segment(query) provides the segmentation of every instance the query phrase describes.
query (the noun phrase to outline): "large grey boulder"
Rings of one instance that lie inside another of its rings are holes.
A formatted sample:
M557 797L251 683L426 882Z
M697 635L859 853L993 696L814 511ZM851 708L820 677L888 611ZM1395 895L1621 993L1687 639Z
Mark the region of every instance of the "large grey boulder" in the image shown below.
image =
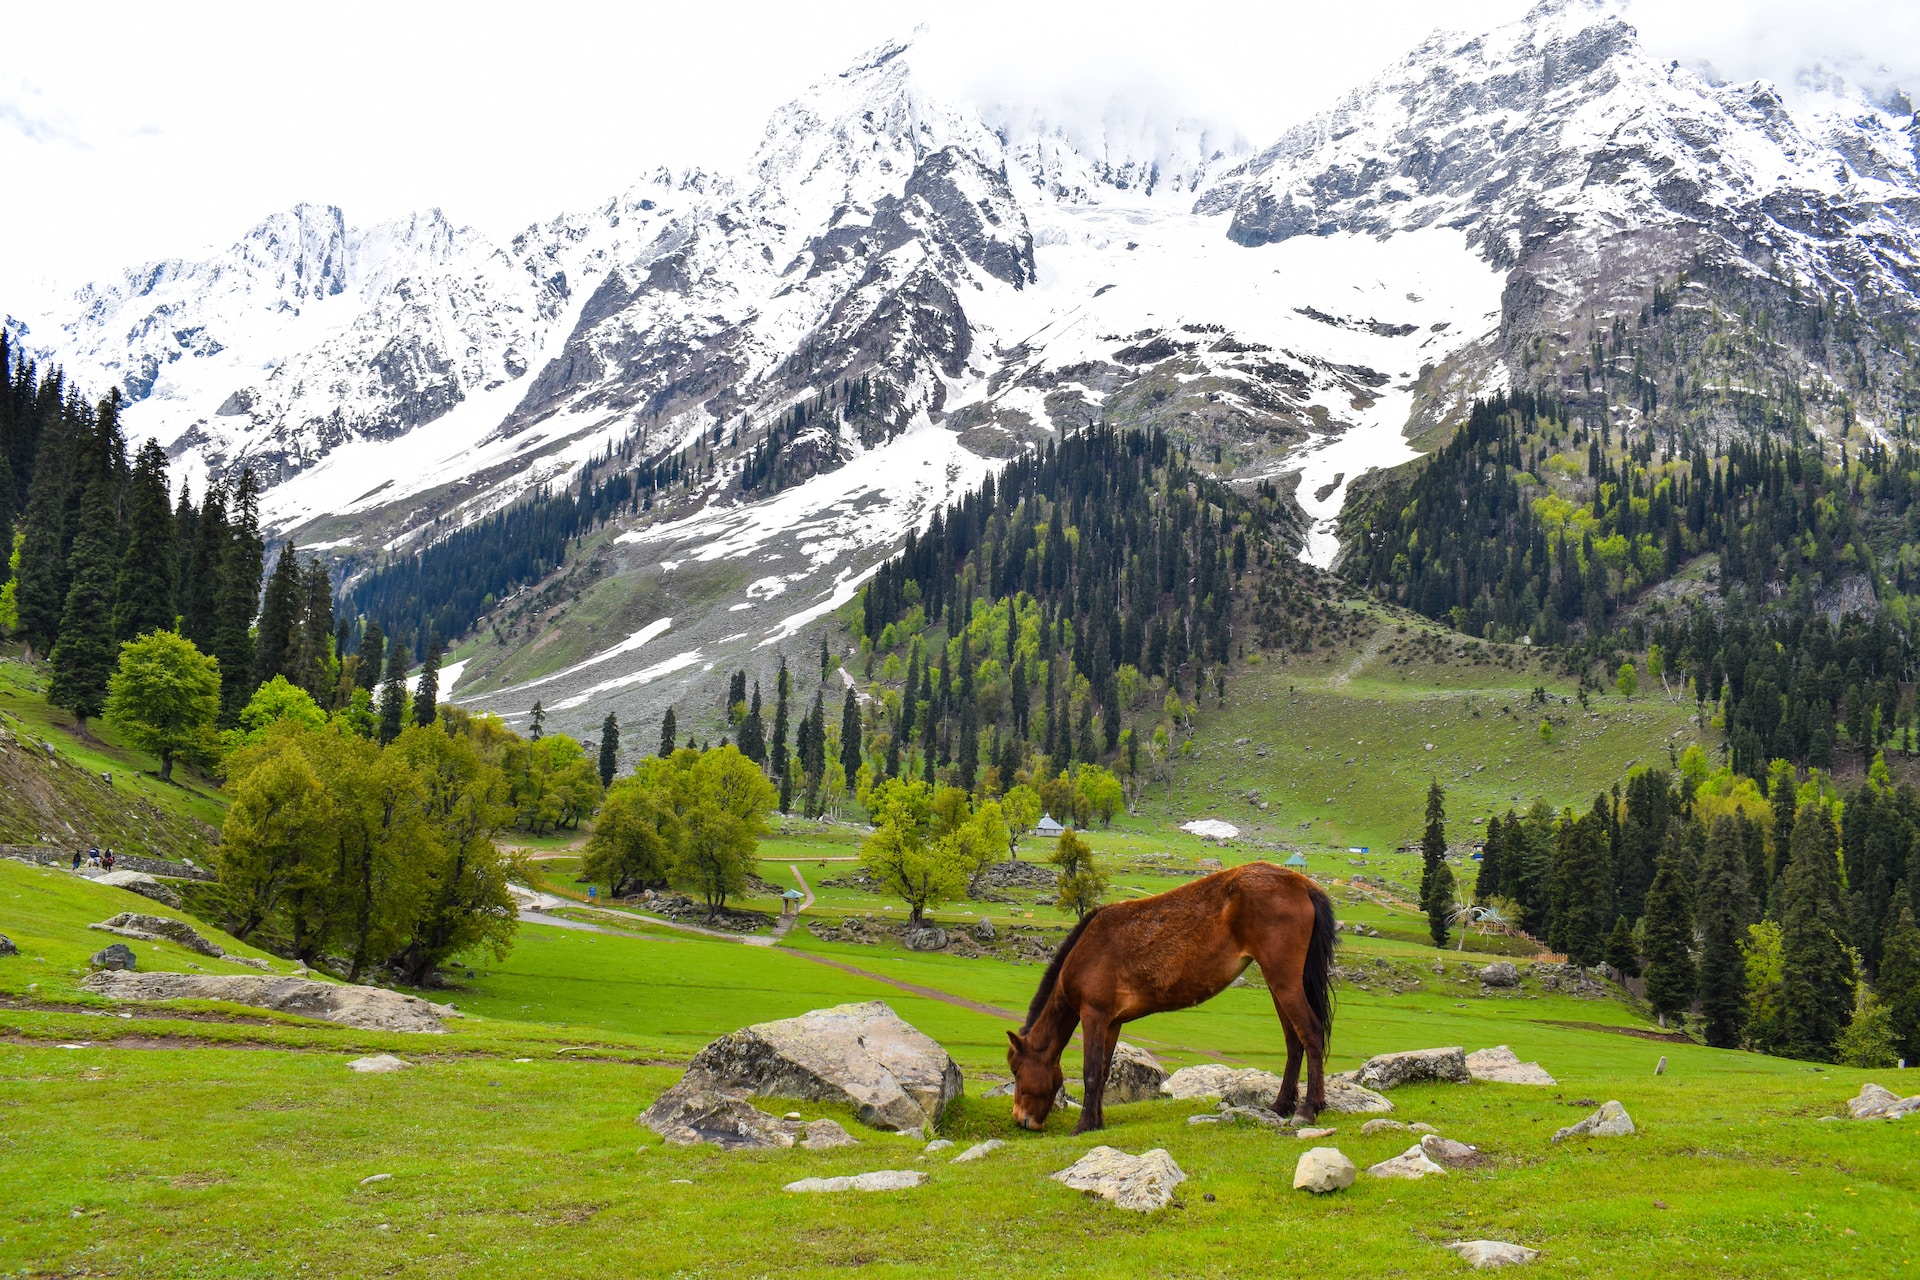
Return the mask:
M143 913L121 912L102 922L90 924L89 929L111 933L138 941L171 941L199 954L217 958L226 955L223 948L207 939L185 922Z
M1530 1263L1538 1256L1538 1251L1507 1242L1476 1240L1451 1243L1443 1246L1457 1254L1478 1270Z
M1394 1104L1382 1095L1349 1080L1336 1077L1328 1077L1325 1082L1325 1102L1324 1111L1332 1113L1359 1114L1378 1114L1394 1111Z
M1618 1100L1606 1102L1597 1112L1574 1125L1559 1129L1550 1140L1556 1144L1568 1138L1587 1136L1607 1137L1632 1135L1635 1131L1635 1126Z
M1116 1042L1107 1082L1105 1101L1117 1104L1152 1100L1161 1097L1161 1085L1168 1077L1168 1073L1150 1052L1125 1042Z
M863 1124L896 1131L934 1124L963 1089L961 1070L937 1043L901 1019L882 1001L872 1001L817 1010L792 1018L750 1026L710 1043L692 1060L681 1084L694 1088L852 1105Z
M1293 1183L1294 1189L1324 1194L1351 1187L1358 1175L1354 1163L1336 1148L1316 1147L1303 1154L1297 1163Z
M1913 1112L1920 1111L1920 1095L1902 1098L1876 1083L1863 1083L1860 1094L1847 1102L1849 1114L1853 1119L1896 1119Z
M699 1087L688 1087L681 1083L666 1091L638 1120L672 1145L689 1146L708 1143L726 1150L792 1147L806 1129L800 1122L780 1119L755 1109L739 1093Z
M1555 1085L1557 1081L1536 1062L1521 1062L1509 1046L1501 1045L1467 1054L1466 1065L1472 1079L1488 1082L1543 1086Z
M918 952L936 952L944 949L948 943L948 936L945 929L937 925L923 924L907 929L902 935L902 941L908 949Z
M1352 1082L1370 1090L1386 1090L1406 1085L1432 1082L1465 1084L1471 1080L1463 1049L1459 1046L1376 1055L1349 1077Z
M187 999L219 1000L327 1021L360 1029L420 1033L443 1033L442 1019L460 1016L454 1009L406 994L375 987L320 982L291 976L147 974L108 971L95 973L82 982L82 988L115 1000L144 1001Z
M1193 1100L1223 1097L1227 1089L1243 1076L1260 1077L1272 1081L1268 1102L1276 1095L1280 1085L1279 1078L1263 1071L1236 1069L1215 1062L1182 1068L1174 1072L1161 1083L1161 1096L1177 1100Z
M1074 1164L1049 1176L1067 1186L1105 1199L1119 1208L1142 1212L1153 1212L1171 1202L1175 1188L1187 1177L1164 1148L1150 1150L1137 1157L1107 1146L1094 1148Z
M125 943L113 943L93 955L90 959L90 964L94 969L104 971L131 971L137 966L137 956Z
M1497 988L1515 988L1521 986L1521 978L1517 967L1509 961L1497 961L1483 968L1479 974L1480 980L1487 986Z
M126 870L116 870L91 877L95 883L124 889L177 909L182 905L179 895L169 886L148 873Z

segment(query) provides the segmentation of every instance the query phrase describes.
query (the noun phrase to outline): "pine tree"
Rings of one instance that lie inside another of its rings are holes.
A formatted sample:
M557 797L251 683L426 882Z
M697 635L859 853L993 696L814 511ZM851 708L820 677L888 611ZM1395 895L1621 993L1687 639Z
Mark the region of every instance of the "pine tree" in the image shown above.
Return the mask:
M294 545L290 540L283 548L272 573L267 580L255 635L255 649L252 668L253 682L256 687L280 675L297 684L299 680L295 640L305 594L303 578Z
M1744 834L1738 821L1723 816L1715 820L1707 842L1696 895L1697 906L1695 924L1702 938L1697 990L1708 1044L1732 1049L1740 1044L1747 1010L1744 959L1739 948L1752 914Z
M438 718L439 674L443 656L443 647L437 635L430 635L426 653L413 701L413 723L417 725L431 725Z
M1505 827L1497 813L1489 819L1474 887L1475 901L1484 903L1504 894L1502 878L1505 836Z
M1605 960L1607 964L1617 971L1624 979L1639 976L1640 968L1631 929L1624 915L1618 915L1607 941Z
M664 758L672 756L677 747L677 730L675 712L671 706L664 713L662 719L658 756Z
M174 575L174 597L170 611L178 620L186 613L186 602L192 592L191 581L192 568L198 543L198 511L191 499L190 487L184 480L173 518L176 544L176 557Z
M1647 895L1644 922L1647 1000L1663 1023L1667 1017L1682 1014L1691 1006L1698 982L1690 949L1692 938L1691 901L1684 855L1679 841L1670 841L1656 861L1654 878Z
M544 738L544 726L546 714L541 700L536 700L531 710L530 717L529 740L537 742Z
M742 753L764 769L767 757L761 689L758 680L753 683L749 709L742 721L739 733L739 747Z
M71 537L68 504L73 472L74 425L65 413L44 424L24 519L24 537L16 589L19 628L26 643L28 657L49 655L58 639L70 583L68 568Z
M769 764L772 777L784 787L788 772L789 753L788 748L791 684L791 678L785 657L781 656L776 683L777 700L772 740L769 752Z
M305 598L298 634L296 670L300 673L296 681L323 707L333 698L336 678L334 657L344 655L344 644L336 656L336 640L330 576L324 563L317 557L307 568L303 581Z
M1910 1065L1920 1065L1920 931L1904 892L1899 895L1896 922L1885 938L1877 986L1879 996L1888 1011L1897 1052Z
M226 488L216 482L208 487L194 521L195 535L188 571L182 585L181 617L183 634L203 653L218 657L216 642L221 620L220 604L229 540L229 521Z
M618 759L620 731L616 715L610 711L603 721L599 746L598 767L603 788L611 786L618 769Z
M1781 1005L1786 1055L1816 1061L1828 1061L1854 1007L1856 974L1848 945L1837 855L1838 837L1828 805L1817 800L1800 808L1791 836L1790 859L1781 883L1782 971Z
M826 632L824 628L820 635L819 665L821 678L823 682L831 669L832 661Z
M1555 870L1555 917L1549 930L1556 948L1563 951L1573 963L1585 967L1599 963L1604 957L1606 942L1606 917L1613 914L1608 840L1601 808L1605 799L1596 802L1595 810L1574 820L1571 815L1563 822Z
M1422 843L1421 904L1428 916L1430 933L1435 946L1443 948L1447 945L1451 909L1452 876L1446 865L1446 851L1444 793L1436 779L1431 781L1426 803L1425 826Z
M113 497L110 480L102 477L90 484L70 559L70 586L57 640L50 656L54 673L48 689L48 701L70 711L81 725L102 712L118 655L112 623L116 569L117 528L113 515Z
M389 647L387 664L378 702L379 727L377 736L382 745L392 742L406 726L408 697L405 683L408 666L406 646L397 639Z
M119 565L113 623L115 636L123 642L155 630L171 630L176 620L174 602L179 555L166 468L166 454L155 441L149 440L137 454L125 496L126 546Z
M358 660L356 672L356 683L362 688L371 691L378 685L385 658L386 640L385 633L378 622L369 622L363 632L358 651Z
M234 725L256 686L252 679L255 650L252 629L259 603L264 565L264 544L258 526L258 485L251 469L244 471L235 487L229 511L229 535L222 559L216 605L217 618L213 654L220 662L222 678L222 724Z
M862 742L862 725L858 698L853 688L848 688L843 704L840 747L840 761L849 789L853 786L863 759Z

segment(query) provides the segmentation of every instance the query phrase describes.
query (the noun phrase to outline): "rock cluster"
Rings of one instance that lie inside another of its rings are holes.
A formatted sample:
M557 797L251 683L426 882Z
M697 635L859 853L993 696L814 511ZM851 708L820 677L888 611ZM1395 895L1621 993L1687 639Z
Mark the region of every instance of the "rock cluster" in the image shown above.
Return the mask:
M1141 1212L1149 1212L1162 1208L1172 1200L1175 1188L1187 1177L1164 1149L1153 1149L1135 1157L1112 1147L1098 1146L1072 1165L1049 1176L1068 1187L1101 1197L1119 1208Z
M1160 1084L1161 1096L1181 1100L1218 1098L1231 1107L1271 1110L1278 1097L1282 1078L1255 1068L1236 1069L1220 1064L1202 1064L1177 1070ZM1362 1114L1391 1112L1394 1108L1391 1101L1343 1076L1327 1076L1325 1083L1325 1111L1331 1113Z
M138 941L171 941L199 954L217 958L226 954L223 948L207 939L185 922L144 913L120 912L106 921L90 924L89 929L111 933Z
M1559 1129L1550 1140L1556 1144L1568 1138L1587 1136L1605 1137L1626 1136L1635 1133L1635 1126L1619 1101L1607 1101L1598 1111L1574 1125Z
M963 1091L960 1069L938 1044L898 1017L884 1002L872 1001L811 1011L798 1017L750 1026L710 1043L694 1058L682 1080L668 1091L781 1097L852 1105L863 1124L898 1131L937 1123L949 1103Z
M1859 1095L1848 1101L1848 1113L1854 1119L1896 1119L1911 1113L1920 1112L1920 1094L1903 1098L1875 1083L1864 1083Z
M1547 1086L1556 1085L1555 1079L1536 1062L1523 1063L1508 1046L1500 1045L1468 1055L1465 1060L1469 1074L1475 1080L1500 1083Z
M290 976L151 974L105 971L93 974L82 982L83 989L117 1000L146 1001L182 999L218 1000L323 1020L360 1029L440 1034L443 1019L460 1016L453 1008L382 988L321 982ZM106 950L124 949L124 944L115 944Z

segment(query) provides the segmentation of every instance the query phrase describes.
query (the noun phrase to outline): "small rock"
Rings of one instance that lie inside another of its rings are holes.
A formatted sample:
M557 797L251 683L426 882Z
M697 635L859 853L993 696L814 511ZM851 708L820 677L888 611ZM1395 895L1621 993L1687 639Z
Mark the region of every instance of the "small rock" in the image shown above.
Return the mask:
M1471 1080L1462 1047L1449 1047L1378 1055L1370 1059L1352 1077L1354 1083L1371 1090L1389 1089L1408 1084L1433 1082L1466 1084Z
M997 936L997 931L991 919L983 918L972 927L971 932L976 940L983 943L993 942Z
M793 1146L802 1127L796 1122L784 1121L757 1110L738 1094L688 1084L684 1079L666 1091L639 1117L639 1122L673 1145L688 1146L709 1142L723 1150L785 1148Z
M1199 1114L1188 1117L1187 1123L1191 1125L1216 1124L1223 1118L1217 1114Z
M1521 980L1517 967L1509 961L1498 961L1483 968L1479 974L1480 980L1489 987L1504 988L1514 988L1520 986Z
M808 1178L787 1184L783 1189L789 1192L810 1193L825 1193L849 1191L873 1192L902 1190L920 1186L927 1180L927 1175L922 1171L883 1170L858 1175L827 1178Z
M1590 1136L1608 1137L1632 1135L1635 1131L1635 1126L1619 1101L1607 1101L1597 1112L1574 1125L1559 1129L1550 1141L1557 1143L1571 1137Z
M1444 1246L1464 1259L1477 1269L1484 1269L1531 1263L1538 1255L1538 1251L1507 1242L1476 1240L1451 1243Z
M1393 1111L1395 1105L1382 1095L1347 1079L1328 1077L1325 1083L1325 1099L1324 1112L1354 1114L1373 1114Z
M1874 1119L1895 1119L1920 1109L1920 1095L1903 1098L1875 1083L1864 1083L1859 1095L1847 1103L1849 1115L1855 1120Z
M1470 1076L1476 1080L1489 1082L1528 1085L1549 1086L1556 1084L1556 1080L1536 1062L1522 1063L1508 1046L1500 1045L1467 1055L1466 1062Z
M859 1142L834 1120L823 1118L809 1123L805 1126L806 1137L798 1144L809 1150L820 1150L855 1145Z
M789 1121L799 1121L803 1119L802 1114L796 1111L791 1111L782 1115L782 1119Z
M1265 1106L1247 1107L1231 1106L1223 1102L1216 1107L1220 1118L1223 1122L1242 1122L1255 1124L1264 1127L1279 1129L1288 1127L1290 1121Z
M1109 1103L1119 1104L1141 1102L1160 1098L1163 1083L1170 1075L1150 1052L1121 1040L1116 1043L1108 1078L1105 1099Z
M0 935L0 956L10 956L18 954L17 946L8 938L4 935Z
M1421 1145L1415 1145L1400 1155L1378 1163L1367 1169L1370 1175L1379 1178L1400 1178L1416 1180L1432 1174L1446 1174L1446 1169L1428 1157Z
M361 1073L389 1073L411 1068L414 1064L390 1054L382 1054L364 1057L350 1061L347 1065L350 1070Z
M1393 1130L1407 1130L1407 1125L1401 1122L1389 1119L1374 1119L1366 1122L1361 1126L1361 1133L1365 1136L1371 1136L1377 1133Z
M1337 1149L1329 1147L1316 1147L1303 1154L1297 1162L1293 1183L1293 1189L1325 1194L1351 1187L1357 1177L1357 1169L1353 1162Z
M951 1140L945 1139L937 1139L926 1144L925 1151L930 1155L953 1147L955 1143Z
M1337 1128L1320 1127L1298 1129L1293 1136L1302 1140L1315 1140L1332 1136L1337 1133Z
M1665 1074L1667 1066L1667 1058L1663 1054L1658 1060L1654 1072L1655 1076L1661 1076Z
M1413 1122L1406 1127L1412 1132L1424 1134L1437 1134L1438 1130L1433 1126L1424 1122Z
M1137 1157L1107 1146L1099 1146L1090 1151L1073 1165L1049 1176L1069 1187L1102 1197L1120 1208L1141 1212L1152 1212L1171 1202L1175 1187L1186 1180L1186 1175L1164 1149L1150 1150Z
M1000 1139L990 1139L970 1147L952 1159L951 1163L968 1163L983 1159L994 1151L1001 1149L1006 1144Z
M137 966L137 958L132 949L123 943L113 943L91 956L90 963L94 969L118 971L134 970Z
M896 1135L923 1142L926 1140L923 1126L914 1126L910 1128L904 1128L895 1130Z
M1485 1159L1474 1146L1447 1139L1436 1134L1424 1135L1420 1142L1420 1150L1433 1162L1447 1169L1471 1168L1484 1163Z
M392 1175L387 1173L379 1173L361 1179L359 1185L364 1186L392 1179Z

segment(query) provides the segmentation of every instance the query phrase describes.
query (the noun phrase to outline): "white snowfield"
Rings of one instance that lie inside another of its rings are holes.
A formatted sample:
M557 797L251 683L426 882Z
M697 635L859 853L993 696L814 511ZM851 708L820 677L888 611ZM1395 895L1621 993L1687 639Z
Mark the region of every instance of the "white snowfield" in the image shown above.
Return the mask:
M612 572L646 580L661 597L566 642L562 667L525 680L470 680L460 699L523 713L534 698L585 726L605 704L639 711L669 702L707 670L782 645L853 594L885 555L1012 451L1095 416L1137 377L1198 389L1245 438L1238 478L1290 485L1308 520L1301 554L1323 567L1336 559L1335 521L1356 478L1410 460L1409 419L1508 385L1501 347L1503 293L1519 270L1562 311L1595 297L1597 271L1618 238L1675 269L1702 247L1829 292L1857 286L1899 297L1920 254L1916 121L1836 77L1804 89L1797 112L1771 85L1721 85L1648 56L1612 0L1545 0L1521 20L1481 36L1437 34L1374 79L1259 152L1210 125L1115 116L1089 131L1002 106L941 100L916 77L910 43L885 44L775 112L755 153L736 170L649 173L597 208L555 216L500 245L433 210L363 229L332 207L303 205L271 217L211 259L145 264L25 321L26 342L63 363L80 387L123 386L129 438L158 437L195 488L249 464L270 482L262 512L274 532L335 550L407 549L576 475L590 459L656 459L747 415L750 436L814 394L870 372L895 396L897 435L869 447L849 429L814 423L803 443L831 450L836 465L775 493L741 497L735 464L611 544Z

